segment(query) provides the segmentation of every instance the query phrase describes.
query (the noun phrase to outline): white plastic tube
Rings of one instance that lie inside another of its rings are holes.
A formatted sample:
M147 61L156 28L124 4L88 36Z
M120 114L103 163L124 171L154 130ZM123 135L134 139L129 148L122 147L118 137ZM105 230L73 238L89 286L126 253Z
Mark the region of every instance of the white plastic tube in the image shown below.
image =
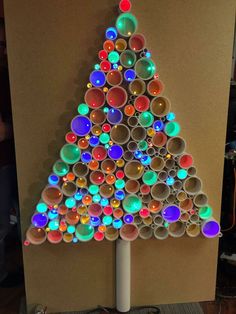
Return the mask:
M131 278L131 274L130 272L131 264L130 243L131 242L119 239L116 242L116 306L118 311L124 313L124 312L128 312L130 309L130 300Z

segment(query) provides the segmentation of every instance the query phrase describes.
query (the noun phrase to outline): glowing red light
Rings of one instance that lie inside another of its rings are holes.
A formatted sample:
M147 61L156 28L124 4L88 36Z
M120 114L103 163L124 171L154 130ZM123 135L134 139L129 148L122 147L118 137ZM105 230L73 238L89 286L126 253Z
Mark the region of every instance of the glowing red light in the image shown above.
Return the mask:
M131 9L131 4L129 0L121 0L119 5L119 9L123 12L129 12Z
M103 50L100 50L98 54L100 60L104 60L107 59L108 55L107 51Z

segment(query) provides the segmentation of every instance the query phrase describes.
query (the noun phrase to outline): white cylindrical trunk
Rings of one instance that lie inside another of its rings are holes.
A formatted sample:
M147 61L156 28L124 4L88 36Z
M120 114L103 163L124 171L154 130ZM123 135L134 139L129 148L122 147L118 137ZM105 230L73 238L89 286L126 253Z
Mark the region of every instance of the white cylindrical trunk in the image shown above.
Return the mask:
M130 242L124 240L118 239L116 242L116 306L118 311L121 312L128 312L130 309L130 299L131 279L131 272L130 274L131 266L131 265Z

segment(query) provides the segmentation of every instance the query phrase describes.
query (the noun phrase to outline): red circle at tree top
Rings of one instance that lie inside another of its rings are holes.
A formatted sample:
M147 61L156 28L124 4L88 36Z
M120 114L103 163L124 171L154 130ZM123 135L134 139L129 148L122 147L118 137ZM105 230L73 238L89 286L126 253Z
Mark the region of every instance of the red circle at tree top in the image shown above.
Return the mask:
M131 2L128 0L121 0L119 6L120 10L123 12L129 12L131 9Z

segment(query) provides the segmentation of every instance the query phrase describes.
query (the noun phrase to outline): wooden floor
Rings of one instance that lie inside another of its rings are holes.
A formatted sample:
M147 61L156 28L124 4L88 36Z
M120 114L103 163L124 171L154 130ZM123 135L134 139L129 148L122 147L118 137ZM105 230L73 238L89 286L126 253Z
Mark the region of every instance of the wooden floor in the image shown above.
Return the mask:
M6 289L0 288L0 314L18 314L21 300L25 295L24 284L16 288ZM205 314L236 314L236 299L219 298L213 302L204 302L200 303L201 306ZM21 246L18 242L17 246L14 242L10 242L8 246L7 259L7 263L10 271L15 271L18 267L23 265L22 260L21 249L20 251ZM236 276L226 275L221 271L219 275L218 271L218 286L236 286Z

